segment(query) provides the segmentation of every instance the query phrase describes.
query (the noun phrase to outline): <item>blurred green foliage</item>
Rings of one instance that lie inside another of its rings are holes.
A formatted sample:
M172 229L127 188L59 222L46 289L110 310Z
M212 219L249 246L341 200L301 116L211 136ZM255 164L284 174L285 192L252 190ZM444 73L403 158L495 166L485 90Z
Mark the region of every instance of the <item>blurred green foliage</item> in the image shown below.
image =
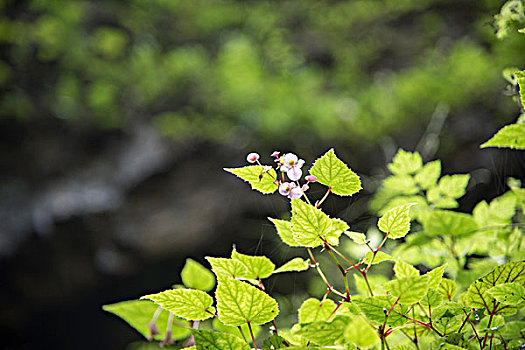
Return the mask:
M465 0L265 1L148 0L98 1L3 0L0 6L4 14L0 20L0 115L30 121L41 118L58 118L99 128L121 128L137 120L154 124L166 135L176 138L193 137L223 141L245 135L268 139L293 136L308 130L323 137L346 139L354 137L375 140L384 135L406 130L407 125L424 125L439 103L449 105L452 114L461 114L465 109L486 106L498 118L509 120L516 107L500 93L505 85L500 73L505 66L522 66L525 58L525 39L516 31L506 31L507 39L500 42L494 34L494 14L499 12L503 2L494 0L472 1Z

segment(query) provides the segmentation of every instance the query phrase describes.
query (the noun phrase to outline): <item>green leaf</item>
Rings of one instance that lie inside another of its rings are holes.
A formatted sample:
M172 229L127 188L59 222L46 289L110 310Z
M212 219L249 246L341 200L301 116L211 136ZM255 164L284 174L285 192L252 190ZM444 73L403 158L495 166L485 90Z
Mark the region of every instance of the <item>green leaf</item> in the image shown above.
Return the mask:
M103 310L114 314L121 318L146 338L150 337L150 332L149 323L151 322L152 318L159 306L148 300L130 300L102 306ZM169 313L163 309L159 315L156 322L157 328L160 333L152 337L156 340L162 340L165 336L165 331L167 326ZM188 329L184 328L189 326L189 322L178 319L176 319L176 323L183 327L172 327L172 338L175 340L184 339L188 337L190 333Z
M495 286L487 290L487 293L504 305L514 305L525 302L525 287L518 283L503 283Z
M394 259L389 255L381 251L377 251L374 259L373 254L371 251L370 251L365 254L365 258L366 258L364 262L365 264L369 264L372 259L373 258L372 265L378 264L384 261L394 261Z
M422 159L418 152L413 152L415 153L404 151L403 149L399 149L397 153L394 157L392 163L388 164L388 168L393 174L400 175L409 175L414 173L419 170L422 166Z
M267 173L263 173L264 167L257 165L248 166L237 168L224 168L224 170L233 174L237 176L245 181L250 183L252 189L262 192L264 194L270 194L276 191L278 187L274 182L277 175L274 169L272 167Z
M261 279L269 277L273 273L275 266L271 261L271 260L263 256L251 256L239 253L235 249L232 251L231 258L235 260L239 261L245 265L247 270L246 273L236 276L237 278L254 279Z
M510 315L514 314L519 308L509 305L505 305L499 302L488 293L487 291L493 287L509 283L515 283L524 286L525 284L525 261L507 263L496 267L493 271L472 283L467 290L466 304L474 308L485 308L488 312L493 314Z
M357 244L365 244L367 241L366 235L364 233L349 231L351 232L345 232L345 234L349 237Z
M390 295L378 295L371 297L354 297L352 302L350 305L354 304L358 306L360 311L364 313L365 315L374 325L383 324L385 319L385 311L388 311L394 304L397 298ZM400 326L406 324L406 319L401 315L405 313L407 309L405 305L396 304L393 310L396 311L391 313L387 320L387 325L394 327Z
M290 272L299 272L307 270L310 266L310 261L309 259L305 261L303 258L297 257L296 257L286 263L274 271L274 275L275 273Z
M188 258L182 271L181 270L181 275L182 281L186 287L191 288L200 289L198 290L208 291L214 288L215 284L215 278L212 272L199 263L193 260Z
M392 209L388 211L379 219L378 224L378 228L382 231L389 234L389 238L395 239L403 237L407 234L410 228L410 222L409 211L411 207L415 203L410 203Z
M286 244L293 247L297 247L300 246L295 240L293 237L293 234L290 221L276 219L268 217L268 218L274 225L281 240Z
M386 190L390 192L395 195L413 195L418 193L419 189L413 177L409 175L395 175L385 178L382 184Z
M480 148L492 147L505 148L518 149L522 150L525 149L525 124L511 124L505 126L501 129L490 139L481 145Z
M451 333L457 331L461 326L466 314L465 311L468 313L469 312L463 305L453 302L446 302L432 310L432 318L434 327L439 331L444 334Z
M398 279L399 278L414 276L419 276L419 271L413 266L404 262L405 261L399 260L395 263L393 270L394 269L395 275Z
M320 346L329 346L334 344L343 337L344 331L349 320L349 317L341 316L336 316L332 322L320 321L315 322L304 325L294 333Z
M243 334L249 334L249 329L248 324L245 324L241 326L242 334L238 327L230 326L226 325L219 320L218 318L214 318L212 322L213 329L217 331L229 333L235 335L239 337L243 337ZM261 326L257 325L251 325L252 331L255 338L259 334L261 330Z
M478 229L478 225L472 217L471 215L467 214L443 210L433 210L423 223L424 231L431 236L444 236L448 235L453 236L461 236L475 233Z
M470 178L470 174L460 174L456 175L445 175L439 180L438 187L440 193L454 199L462 197L466 191L466 187L468 183Z
M518 84L520 87L521 106L525 106L525 70L517 72L516 71L515 75L518 80ZM523 28L518 31L521 33L525 33L525 28Z
M247 267L241 261L227 258L223 258L205 257L210 264L212 268L212 270L218 278L223 277L235 278L247 274Z
M362 316L358 316L352 318L345 329L344 334L345 341L350 342L360 347L371 347L379 341L379 338L376 330L369 325Z
M292 207L292 214L291 225L294 239L300 246L311 247L316 247L322 245L323 243L319 236L325 237L332 229L332 222L330 218L319 209L302 201L299 199L294 199L291 201Z
M192 334L194 335L195 343L197 349L218 350L250 350L250 346L240 338L234 335L227 333L216 332L207 330L202 330L192 329Z
M404 304L412 304L417 302L421 300L426 294L428 289L428 285L427 276L411 276L393 280L385 284L384 288L389 291L391 295L395 297L399 297L399 303Z
M438 289L442 280L442 277L447 264L444 264L430 271L425 274L428 278L428 285L429 289Z
M336 218L331 218L332 228L330 232L324 236L324 237L330 245L335 246L339 245L339 237L345 232L349 229L349 227L347 223L340 219Z
M457 287L455 282L449 279L443 278L442 278L441 282L438 288L438 290L443 296L445 298L448 300L452 299L456 293L456 291Z
M414 178L416 182L422 189L427 190L435 186L441 174L441 164L440 160L437 160L427 163L419 170L417 172Z
M212 317L216 310L211 306L213 303L213 298L204 292L203 291L186 289L170 289L162 292L141 297L141 299L147 299L151 300L164 309L170 311L177 316L189 320L204 320Z
M263 350L267 350L286 349L292 349L296 347L289 347L284 344L289 344L286 340L286 339L280 336L274 334L265 340L263 344Z
M333 149L331 149L321 157L317 159L310 170L310 174L311 174L317 177L317 181L325 185L330 187L332 192L338 195L345 196L352 195L362 189L359 176L349 169L347 165L337 158Z
M328 317L332 314L336 307L335 303L331 300L327 299L322 302L315 298L310 298L303 302L298 312L299 323L302 324L314 322L319 321L327 321Z
M219 279L218 287L216 292L217 308L220 320L227 325L234 326L239 326L249 322L252 324L260 325L271 321L278 315L279 309L276 301L264 292L245 282L231 279Z
M438 306L442 303L443 299L443 295L441 293L437 291L432 289L428 289L427 293L420 302L421 305L425 307L429 307L433 308Z

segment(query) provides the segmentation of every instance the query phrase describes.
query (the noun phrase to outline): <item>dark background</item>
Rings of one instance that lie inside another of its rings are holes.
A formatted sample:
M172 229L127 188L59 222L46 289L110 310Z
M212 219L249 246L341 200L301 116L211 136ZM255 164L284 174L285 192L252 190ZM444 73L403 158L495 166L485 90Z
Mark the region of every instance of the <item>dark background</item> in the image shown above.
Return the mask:
M138 297L176 284L186 256L203 263L205 255L226 256L235 242L240 252L269 255L278 266L297 253L280 246L267 216L279 217L289 208L286 199L278 195L261 197L221 168L245 165L246 154L256 150L268 164L272 151L295 152L309 164L331 147L363 178L364 191L351 198L329 200L327 207L357 230L376 219L367 209L367 200L387 173L386 166L399 147L420 151L426 161L441 158L444 173L471 173L471 182L459 210L469 211L480 199L489 199L505 191L506 176L525 178L524 152L478 148L480 144L518 116L518 107L501 72L506 67L524 68L525 36L513 32L503 41L494 36L493 15L499 12L502 0L238 1L172 1L168 0L86 1L3 0L0 27L0 273L1 288L0 347L8 349L120 349L141 336L116 317L101 311L101 305ZM307 282L299 278L277 277L269 283L274 294L306 293ZM313 187L311 195L322 197L322 189Z

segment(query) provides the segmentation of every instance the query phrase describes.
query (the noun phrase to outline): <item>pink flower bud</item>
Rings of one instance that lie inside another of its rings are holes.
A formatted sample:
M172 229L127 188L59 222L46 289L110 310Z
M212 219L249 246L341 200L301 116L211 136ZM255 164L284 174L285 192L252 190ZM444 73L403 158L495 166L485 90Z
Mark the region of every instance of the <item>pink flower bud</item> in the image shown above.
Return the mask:
M278 158L280 153L279 151L275 151L270 155L273 157Z
M308 175L304 178L309 182L315 182L317 181L317 177L313 175Z
M260 157L258 153L249 153L247 157L247 161L250 163L255 163Z

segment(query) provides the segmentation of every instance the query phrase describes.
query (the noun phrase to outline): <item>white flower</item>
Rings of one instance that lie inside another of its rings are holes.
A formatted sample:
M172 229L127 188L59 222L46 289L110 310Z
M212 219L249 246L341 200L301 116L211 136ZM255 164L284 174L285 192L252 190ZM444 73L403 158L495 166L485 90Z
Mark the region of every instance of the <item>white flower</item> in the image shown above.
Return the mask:
M297 199L301 197L303 193L303 189L295 184L296 183L283 182L279 187L279 193L284 196L286 196L291 199Z
M258 153L255 153L253 152L247 155L247 161L250 163L255 163L260 157Z
M282 157L281 171L286 172L288 177L293 181L296 181L300 179L302 175L301 167L305 164L304 160L300 159L294 154L288 153Z

